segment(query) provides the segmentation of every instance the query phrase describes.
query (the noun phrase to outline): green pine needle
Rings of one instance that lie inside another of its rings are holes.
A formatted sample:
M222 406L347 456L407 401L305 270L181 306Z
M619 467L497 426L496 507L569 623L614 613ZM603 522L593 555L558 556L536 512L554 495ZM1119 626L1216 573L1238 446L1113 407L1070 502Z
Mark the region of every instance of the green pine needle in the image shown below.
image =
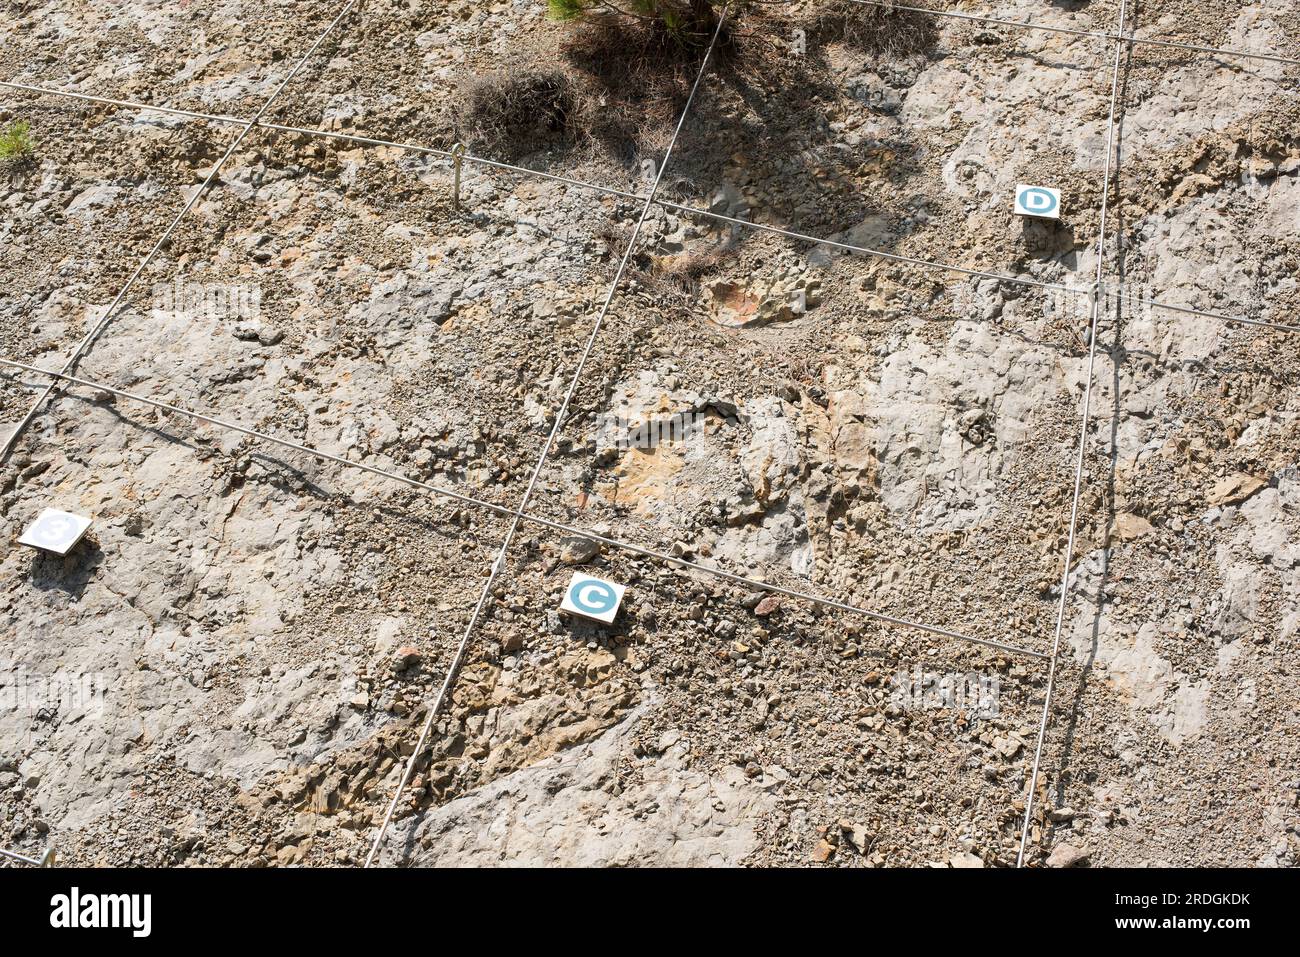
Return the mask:
M582 0L548 0L548 17L553 20L562 22L571 21L583 15L586 10L586 3Z

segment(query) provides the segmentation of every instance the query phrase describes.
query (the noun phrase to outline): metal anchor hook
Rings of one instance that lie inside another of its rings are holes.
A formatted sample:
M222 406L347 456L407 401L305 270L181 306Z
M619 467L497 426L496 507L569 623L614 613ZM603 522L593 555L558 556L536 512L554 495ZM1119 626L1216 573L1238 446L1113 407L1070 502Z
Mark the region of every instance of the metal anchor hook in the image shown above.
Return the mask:
M0 848L0 857L21 862L41 868L49 868L57 865L58 860L54 847L50 846L45 851L40 859L35 858L13 851Z
M453 161L453 207L456 211L461 209L460 195L461 177L464 157L467 151L465 144L458 142L450 148Z
M1087 293L1087 299L1090 311L1106 301L1106 284L1104 280L1098 280L1091 285Z

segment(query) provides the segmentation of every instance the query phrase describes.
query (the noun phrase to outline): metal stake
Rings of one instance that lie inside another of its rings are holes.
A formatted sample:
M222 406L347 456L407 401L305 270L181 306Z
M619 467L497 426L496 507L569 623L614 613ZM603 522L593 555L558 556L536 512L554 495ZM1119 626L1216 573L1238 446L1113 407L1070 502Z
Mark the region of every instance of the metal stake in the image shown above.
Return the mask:
M461 177L464 157L466 153L466 145L458 141L451 149L451 153L454 166L453 197L453 208L458 211L461 209L460 196Z

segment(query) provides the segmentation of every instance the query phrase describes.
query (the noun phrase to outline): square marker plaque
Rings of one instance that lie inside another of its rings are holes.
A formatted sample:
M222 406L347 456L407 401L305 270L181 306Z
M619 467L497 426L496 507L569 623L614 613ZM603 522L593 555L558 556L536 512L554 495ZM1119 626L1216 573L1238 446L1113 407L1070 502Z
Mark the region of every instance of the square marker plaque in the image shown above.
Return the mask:
M560 607L561 611L606 624L612 624L618 613L625 590L625 586L599 579L579 572L575 572L566 591Z
M1055 219L1060 219L1061 190L1048 187L1021 184L1016 187L1014 211L1016 215Z
M92 524L91 519L55 509L45 509L33 523L26 529L18 540L19 544L64 556L78 543Z

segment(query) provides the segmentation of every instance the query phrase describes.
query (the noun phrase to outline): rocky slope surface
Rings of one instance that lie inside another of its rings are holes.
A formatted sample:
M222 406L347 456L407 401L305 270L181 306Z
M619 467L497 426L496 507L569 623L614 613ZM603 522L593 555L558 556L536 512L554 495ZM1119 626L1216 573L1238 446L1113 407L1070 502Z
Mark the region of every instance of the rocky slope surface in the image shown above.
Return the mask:
M511 523L501 515L80 387L47 406L0 476L0 844L84 864L335 865L363 859ZM1029 859L1034 865L1295 864L1299 851L1300 337L1141 305L1138 298L1292 324L1300 301L1300 107L1296 66L1137 46L1126 57L1105 269L1128 297L1107 299L1101 323L1075 562ZM539 515L753 578L1042 653L1052 649L1088 355L1086 299L842 250L654 207L529 504ZM513 538L445 710L383 846L384 864L995 866L1014 863L1046 679L1044 662L817 606L524 523ZM640 203L468 164L458 211L446 159L409 150L258 129L251 133L148 268L83 364L84 376L512 508L522 496L584 351ZM1107 41L940 20L918 48L884 56L818 34L811 2L753 22L779 56L752 73L710 72L663 179L671 201L908 257L1084 290L1095 272L1114 46ZM0 341L5 356L58 368L234 138L239 127L4 91L0 122L30 121L36 155L0 174ZM253 113L337 12L323 4L72 4L50 0L7 7L0 28L21 80L239 116ZM342 23L267 113L276 122L446 148L464 131L455 113L474 77L563 58L568 34L530 0L479 4L371 3ZM1293 10L1224 2L1141 5L1138 34L1300 57L1300 19ZM662 160L662 141L571 143L561 137L506 159L635 194ZM622 616L608 628L560 616L559 601L575 569L628 585ZM45 506L94 515L92 535L66 560L11 544ZM1117 3L998 4L998 15L1111 30ZM1017 182L1064 188L1059 223L1012 217ZM43 381L6 373L1 419L16 422Z

